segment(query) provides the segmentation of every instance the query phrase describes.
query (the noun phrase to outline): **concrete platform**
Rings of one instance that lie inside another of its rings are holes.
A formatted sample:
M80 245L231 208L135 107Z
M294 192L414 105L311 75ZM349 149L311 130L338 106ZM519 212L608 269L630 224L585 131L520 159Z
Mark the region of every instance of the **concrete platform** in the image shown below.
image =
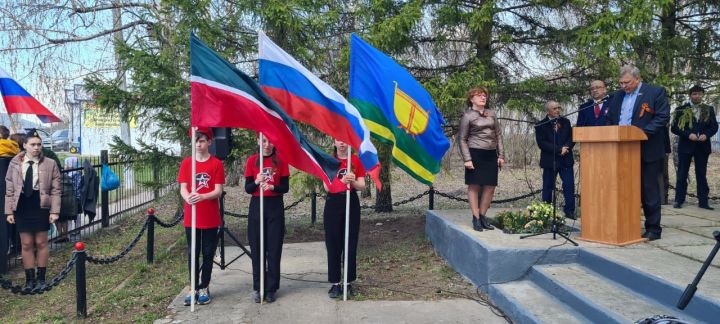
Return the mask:
M717 323L720 316L720 258L716 258L700 283L695 297L684 312L674 307L685 288L692 280L715 243L711 231L720 229L720 214L689 206L681 209L663 208L663 236L661 240L620 247L577 241L581 246L575 247L559 237L556 241L548 234L520 240L518 235L505 234L498 230L479 232L472 231L469 211L465 210L427 211L426 233L437 251L459 272L487 293L496 304L515 322L522 323L592 322L599 323L625 323L660 314L670 315L693 322ZM491 218L499 209L488 212Z
M169 306L171 314L155 323L181 323L185 322L210 323L418 323L507 323L505 319L494 314L490 308L468 299L458 299L435 301L347 301L328 299L327 267L326 254L324 242L284 244L281 270L283 271L276 302L262 305L253 302L251 267L249 258L243 257L224 270L214 267L210 290L212 301L209 305L197 305L194 314L183 302L187 289L179 294ZM237 247L226 247L226 254L237 255Z

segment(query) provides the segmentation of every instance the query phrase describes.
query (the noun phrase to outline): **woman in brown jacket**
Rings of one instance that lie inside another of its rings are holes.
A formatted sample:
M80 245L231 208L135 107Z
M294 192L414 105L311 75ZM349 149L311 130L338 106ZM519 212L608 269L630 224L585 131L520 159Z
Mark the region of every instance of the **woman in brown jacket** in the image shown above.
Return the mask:
M459 130L459 141L465 168L465 183L468 187L468 198L472 214L473 229L477 231L490 230L495 229L489 223L484 216L488 209L492 200L497 183L499 169L505 164L502 137L502 131L495 114L486 107L489 93L485 87L472 88L468 93L466 103L469 108L461 120Z
M10 162L6 177L5 210L8 223L16 224L21 239L23 265L26 275L25 291L35 288L41 288L45 286L45 273L49 258L48 235L50 224L55 222L59 216L61 201L60 172L55 161L45 158L42 153L42 141L36 131L32 131L27 137L24 145L25 151L18 154ZM35 275L35 260L34 249L37 249L37 279Z

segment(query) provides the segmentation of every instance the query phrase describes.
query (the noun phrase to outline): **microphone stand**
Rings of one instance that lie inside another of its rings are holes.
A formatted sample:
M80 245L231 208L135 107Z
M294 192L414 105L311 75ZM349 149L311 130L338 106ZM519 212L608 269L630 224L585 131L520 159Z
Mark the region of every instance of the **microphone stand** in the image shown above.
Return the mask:
M557 122L561 117L550 119L548 115L549 120L534 126L537 127L544 125L548 123L552 123L553 131L553 176L554 180L553 184L552 201L553 208L552 211L552 219L550 231L520 236L520 239L522 239L552 233L553 235L553 240L555 240L558 235L571 243L575 246L579 244L569 238L568 234L560 231L556 218L557 202L556 191L556 178L557 174L555 173L557 169L556 160L557 134ZM570 151L568 154L572 154Z
M702 278L705 272L712 262L717 253L720 248L720 231L714 231L713 235L717 242L711 252L708 256L705 261L692 283L687 286L683 294L679 300L676 306L679 309L684 310L693 297L697 289L697 286Z

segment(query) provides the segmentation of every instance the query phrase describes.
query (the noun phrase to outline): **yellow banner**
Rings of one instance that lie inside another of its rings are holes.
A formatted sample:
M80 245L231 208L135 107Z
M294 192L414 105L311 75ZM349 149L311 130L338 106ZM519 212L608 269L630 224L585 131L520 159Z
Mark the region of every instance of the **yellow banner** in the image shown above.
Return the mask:
M85 103L83 111L83 127L88 128L99 128L103 129L112 128L119 128L121 124L121 120L119 112L108 112L91 103ZM136 119L132 117L129 124L131 128L136 128Z

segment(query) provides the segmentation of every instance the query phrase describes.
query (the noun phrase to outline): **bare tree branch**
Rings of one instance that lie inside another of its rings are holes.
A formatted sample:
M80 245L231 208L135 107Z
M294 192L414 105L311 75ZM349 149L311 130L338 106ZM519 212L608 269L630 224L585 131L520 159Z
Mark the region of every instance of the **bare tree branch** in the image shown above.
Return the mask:
M94 39L100 37L108 35L113 33L119 31L134 27L139 25L143 25L152 26L153 23L143 20L139 20L124 25L116 28L105 30L95 34L86 36L70 38L60 39L47 39L52 44L63 44L73 42L80 42Z

